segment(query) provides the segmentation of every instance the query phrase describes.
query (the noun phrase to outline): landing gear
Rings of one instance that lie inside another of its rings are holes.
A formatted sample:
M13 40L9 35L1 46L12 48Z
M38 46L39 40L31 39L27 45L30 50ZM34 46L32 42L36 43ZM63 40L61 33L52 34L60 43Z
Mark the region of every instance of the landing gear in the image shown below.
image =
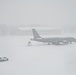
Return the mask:
M72 42L70 42L68 43L72 44Z
M47 44L50 45L50 43Z

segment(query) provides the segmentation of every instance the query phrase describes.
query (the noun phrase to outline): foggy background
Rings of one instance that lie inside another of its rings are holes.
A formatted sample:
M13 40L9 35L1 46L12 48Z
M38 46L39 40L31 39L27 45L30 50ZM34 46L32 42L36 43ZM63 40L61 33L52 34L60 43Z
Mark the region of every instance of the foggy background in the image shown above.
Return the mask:
M0 0L0 34L7 35L30 35L31 33L30 29L35 28L37 29L38 27L42 29L43 30L39 30L43 32L45 31L45 32L46 35L49 31L50 33L48 34L55 34L68 33L66 32L71 33L75 33L76 31L76 14L75 16L76 12L76 0ZM45 29L46 29L47 29L46 32ZM44 27L46 28L43 28Z

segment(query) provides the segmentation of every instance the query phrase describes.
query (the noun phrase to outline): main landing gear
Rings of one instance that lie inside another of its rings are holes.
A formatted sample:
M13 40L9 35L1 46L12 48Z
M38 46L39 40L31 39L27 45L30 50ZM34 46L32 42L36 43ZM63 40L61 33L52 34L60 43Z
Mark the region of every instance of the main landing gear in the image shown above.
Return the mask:
M50 43L47 44L50 45Z

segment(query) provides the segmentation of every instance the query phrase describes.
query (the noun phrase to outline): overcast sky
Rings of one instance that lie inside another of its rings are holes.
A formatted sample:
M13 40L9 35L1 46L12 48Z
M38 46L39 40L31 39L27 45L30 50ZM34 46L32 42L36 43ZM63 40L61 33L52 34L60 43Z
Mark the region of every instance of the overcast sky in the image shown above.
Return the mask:
M4 24L15 25L26 24L24 25L28 24L26 25L31 24L38 24L53 25L65 25L72 24L70 25L75 24L76 24L76 0L0 0L0 24Z

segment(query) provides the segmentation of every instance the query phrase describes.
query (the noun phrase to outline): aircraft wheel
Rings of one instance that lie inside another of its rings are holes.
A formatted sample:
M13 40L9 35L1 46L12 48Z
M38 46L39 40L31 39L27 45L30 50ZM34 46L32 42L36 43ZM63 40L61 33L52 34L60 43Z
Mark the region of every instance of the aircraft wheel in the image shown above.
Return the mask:
M72 42L70 42L68 43L72 44Z
M50 43L47 44L50 45Z

